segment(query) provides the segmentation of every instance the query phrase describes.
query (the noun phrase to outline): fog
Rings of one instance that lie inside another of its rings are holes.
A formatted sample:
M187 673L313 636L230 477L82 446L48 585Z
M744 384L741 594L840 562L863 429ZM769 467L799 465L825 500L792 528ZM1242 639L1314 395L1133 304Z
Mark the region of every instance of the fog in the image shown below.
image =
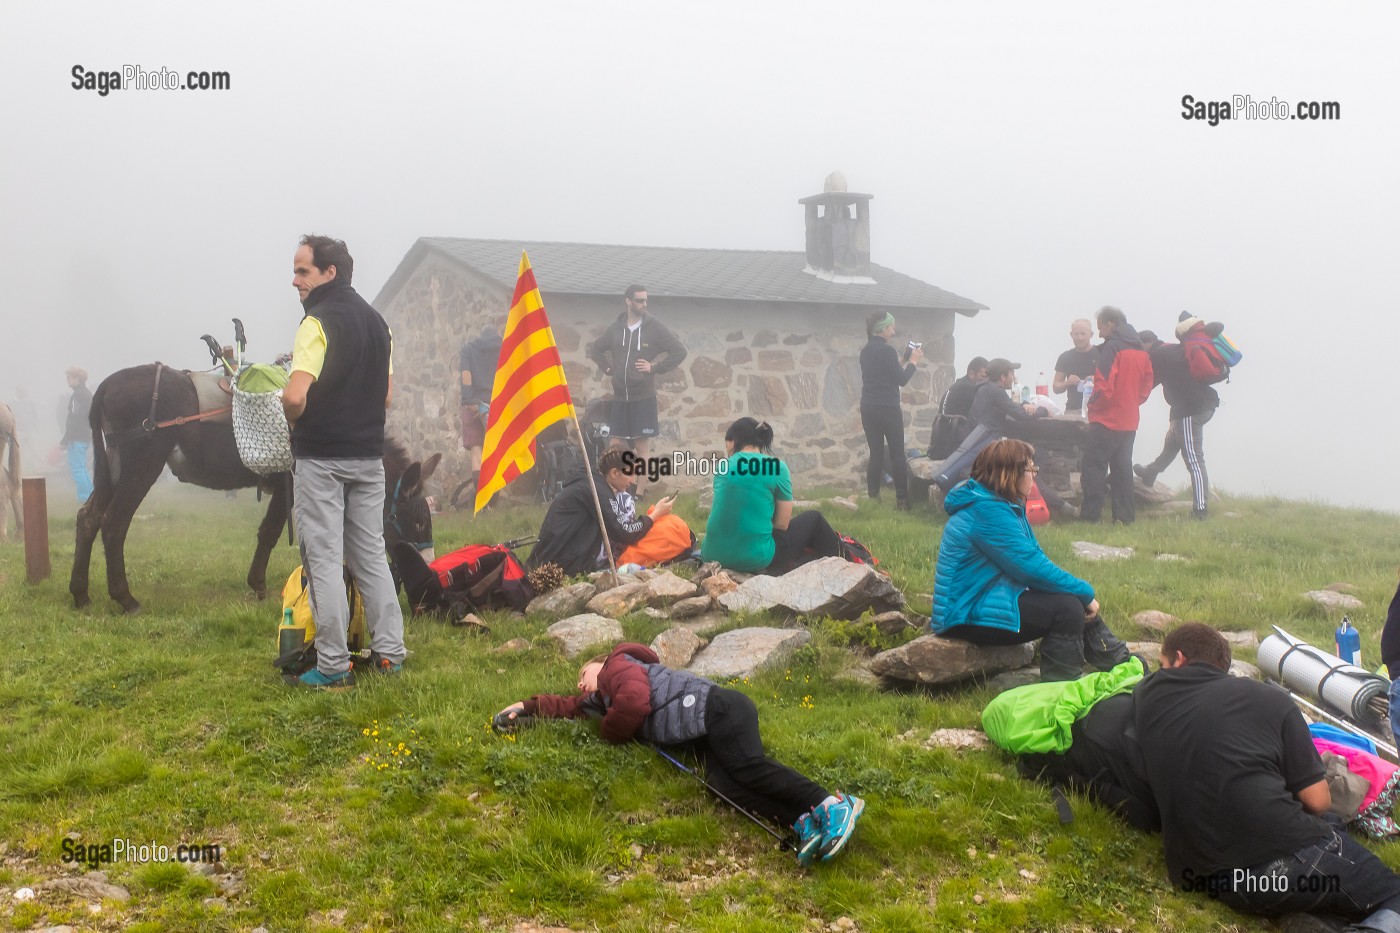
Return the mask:
M779 3L467 3L331 4L7 3L0 12L0 400L25 387L38 414L28 447L40 454L55 441L65 366L84 365L96 380L118 368L154 360L192 369L209 365L199 334L231 339L231 316L246 322L252 356L268 360L288 346L301 310L289 281L296 238L312 230L345 238L356 260L356 288L371 298L420 235L758 249L803 249L801 197L818 192L828 171L843 170L853 191L872 192L872 260L991 307L957 324L958 368L973 354L1019 359L1028 383L1069 345L1069 322L1111 303L1135 325L1166 334L1182 309L1224 324L1245 355L1205 437L1211 480L1223 490L1400 510L1393 470L1394 257L1400 249L1394 37L1400 16L1393 4L1172 5L1154 11L1127 4ZM73 68L229 72L228 91L74 90ZM1205 100L1337 101L1339 120L1183 120L1182 96ZM1155 455L1167 418L1159 392L1144 410L1137 460ZM1185 483L1179 462L1162 480Z

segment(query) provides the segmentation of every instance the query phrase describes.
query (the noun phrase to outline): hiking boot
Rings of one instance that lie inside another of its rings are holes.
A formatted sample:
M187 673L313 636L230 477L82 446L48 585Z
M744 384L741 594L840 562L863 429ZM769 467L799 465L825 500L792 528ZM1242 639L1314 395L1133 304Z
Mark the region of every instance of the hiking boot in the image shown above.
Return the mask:
M326 675L314 667L298 677L290 674L284 676L284 681L290 686L339 691L356 686L353 670L347 670L339 674Z
M910 502L907 498L903 499L898 499L897 497L894 510L907 512L911 510Z
M801 815L793 825L792 829L797 835L796 851L798 864L804 867L810 866L814 861L821 847L824 835L815 811L811 811Z
M1207 509L1193 509L1192 515L1193 519L1199 520L1203 520L1207 519L1208 515Z
M822 826L823 832L820 856L822 861L829 861L841 851L849 839L864 808L864 801L860 798L850 795L840 794L834 802L817 807L816 815Z
M384 674L397 674L401 672L402 668L402 661L398 662L394 662L375 651L371 650L368 663L371 671Z
M1146 466L1134 464L1133 471L1142 481L1145 486L1149 487L1153 487L1159 472Z
M1094 621L1087 623L1083 633L1084 659L1098 671L1108 671L1127 660L1131 655L1126 644L1118 638L1101 619L1096 617Z

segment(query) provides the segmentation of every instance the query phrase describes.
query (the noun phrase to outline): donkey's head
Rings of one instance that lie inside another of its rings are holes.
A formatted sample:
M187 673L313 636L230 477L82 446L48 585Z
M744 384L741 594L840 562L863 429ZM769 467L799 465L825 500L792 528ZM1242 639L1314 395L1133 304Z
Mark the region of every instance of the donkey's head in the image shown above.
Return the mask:
M432 561L434 552L431 509L425 494L425 486L441 461L441 454L434 454L425 461L412 461L395 476L389 468L388 457L386 457L386 492L384 512L384 533L386 548L391 549L397 542L406 542L417 548L427 561Z

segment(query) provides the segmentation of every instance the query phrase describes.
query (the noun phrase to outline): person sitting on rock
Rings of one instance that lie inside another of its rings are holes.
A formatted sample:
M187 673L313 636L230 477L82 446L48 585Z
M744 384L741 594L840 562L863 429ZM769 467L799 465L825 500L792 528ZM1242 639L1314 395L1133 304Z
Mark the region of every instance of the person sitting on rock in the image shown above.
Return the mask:
M577 696L540 694L506 707L495 716L496 728L511 731L529 717L576 719L599 716L600 737L615 745L638 739L660 747L690 744L701 761L706 787L731 804L795 831L798 864L830 860L845 847L864 808L864 800L851 794L832 794L797 771L766 756L759 733L757 708L747 695L687 672L663 666L654 650L637 643L623 643L585 663L579 673Z
M1016 439L999 439L984 449L974 461L970 478L952 489L943 503L949 515L938 550L931 627L934 633L986 646L1015 645L1041 639L1041 681L1074 680L1081 675L1086 660L1098 670L1108 670L1129 658L1128 648L1102 620L1092 586L1055 565L1041 549L1026 518L1024 504L1037 474L1032 445Z
M727 460L712 482L714 494L702 549L703 561L717 561L726 568L743 572L781 574L801 564L821 557L842 555L840 538L821 513L814 510L792 515L792 487L788 466L772 454L773 430L769 424L745 416L733 422L725 434Z
M597 508L588 486L590 479L595 487L607 530L607 539L625 545L637 544L651 532L654 522L670 514L674 496L662 499L653 506L649 515L624 523L611 503L614 495L627 489L633 478L627 474L624 450L608 450L599 457L597 472L581 470L564 483L564 487L551 503L539 530L538 539L528 560L531 570L550 562L558 565L566 576L589 572L606 565L603 530L599 526Z

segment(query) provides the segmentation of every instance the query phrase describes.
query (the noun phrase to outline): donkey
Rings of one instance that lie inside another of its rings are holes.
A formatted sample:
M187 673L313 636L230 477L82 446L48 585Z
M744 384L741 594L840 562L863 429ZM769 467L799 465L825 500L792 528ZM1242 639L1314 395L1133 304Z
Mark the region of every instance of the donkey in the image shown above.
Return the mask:
M14 515L17 532L22 533L23 527L21 496L21 454L14 414L8 405L0 402L0 454L7 454L0 462L0 495L8 499ZM0 502L0 541L8 541L8 521L3 509L3 502Z
M213 377L165 368L159 363L122 369L104 379L94 394L89 420L93 433L94 493L78 512L74 561L69 587L76 608L89 605L89 566L93 543L100 530L106 557L108 593L128 614L138 612L141 604L131 595L125 571L124 542L134 514L167 463L178 480L220 491L258 486L271 497L257 534L257 544L246 580L257 599L267 596L266 570L271 552L288 520L291 493L290 473L260 476L245 468L239 456L230 423L217 419L218 409L202 409L195 378L207 381ZM386 437L384 460L386 487L384 516L386 545L406 540L425 550L432 545L431 511L422 490L442 458L437 453L421 463L411 459L402 443Z

